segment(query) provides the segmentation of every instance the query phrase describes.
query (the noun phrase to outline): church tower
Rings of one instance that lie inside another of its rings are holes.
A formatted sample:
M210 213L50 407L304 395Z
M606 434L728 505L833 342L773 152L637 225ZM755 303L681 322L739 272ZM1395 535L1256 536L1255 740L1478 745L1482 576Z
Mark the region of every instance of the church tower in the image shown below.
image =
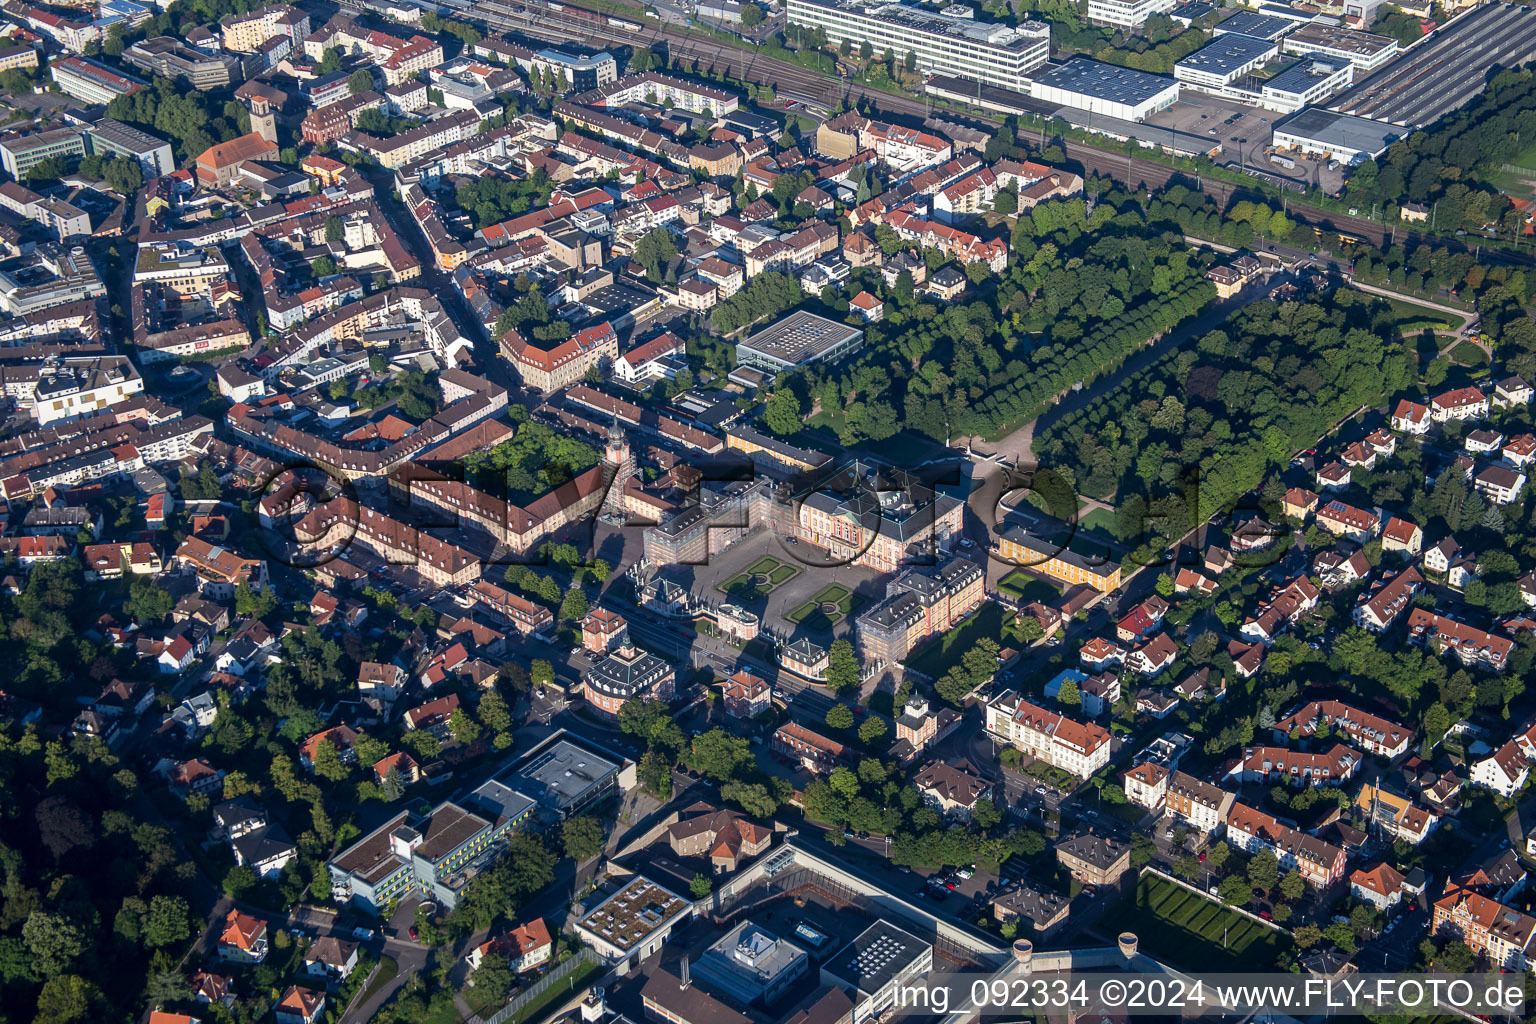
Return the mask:
M270 143L274 145L278 144L275 116L266 97L260 95L251 97L249 104L251 131Z
M616 420L609 429L603 461L614 469L602 511L622 514L624 510L624 487L634 473L635 467L632 453L626 432Z

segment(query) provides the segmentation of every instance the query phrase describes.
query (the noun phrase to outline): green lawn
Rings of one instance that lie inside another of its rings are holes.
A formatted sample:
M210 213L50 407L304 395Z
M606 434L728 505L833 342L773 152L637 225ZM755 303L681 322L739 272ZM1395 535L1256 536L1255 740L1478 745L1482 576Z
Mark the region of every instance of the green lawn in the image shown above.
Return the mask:
M988 637L998 641L1001 647L1009 645L1002 635L1002 628L1011 612L995 602L988 602L958 626L919 647L917 651L906 659L905 664L916 671L935 679L939 677L981 638Z
M1489 362L1487 354L1477 345L1472 342L1468 341L1459 344L1450 351L1449 355L1453 362L1472 367L1479 367L1486 366Z
M377 971L359 997L359 1002L364 1002L372 997L380 991L394 979L398 972L397 962L392 957L384 956L381 960Z
M1054 600L1060 596L1060 588L1046 580L1033 576L1021 569L1015 569L999 581L997 585L998 590L1025 604L1036 601L1047 602Z
M785 615L786 620L813 630L826 631L847 616L863 602L848 588L839 584L829 584L816 593L807 601L797 606ZM829 611L829 607L836 610Z
M557 1005L566 1001L574 994L581 991L586 980L601 970L601 965L589 961L574 969L563 984L555 984L508 1019L508 1024L529 1024L546 1016L552 1004Z
M1114 524L1114 513L1107 509L1097 507L1080 517L1077 526L1077 534L1091 536L1106 544L1113 545L1118 544L1113 530Z
M1287 935L1259 924L1221 905L1218 901L1199 895L1151 874L1141 879L1134 893L1124 896L1111 915L1117 926L1136 933L1146 949L1154 950L1176 966L1221 971L1275 971L1277 956L1291 945Z
M1445 331L1452 328L1452 322L1444 313L1407 301L1396 299L1384 299L1391 307L1395 316L1397 329L1400 334L1415 334L1425 330Z
M718 585L716 589L736 600L749 601L765 598L773 589L798 575L800 569L771 556L763 556L749 565L746 569ZM757 580L757 576L765 576L769 579L766 584Z

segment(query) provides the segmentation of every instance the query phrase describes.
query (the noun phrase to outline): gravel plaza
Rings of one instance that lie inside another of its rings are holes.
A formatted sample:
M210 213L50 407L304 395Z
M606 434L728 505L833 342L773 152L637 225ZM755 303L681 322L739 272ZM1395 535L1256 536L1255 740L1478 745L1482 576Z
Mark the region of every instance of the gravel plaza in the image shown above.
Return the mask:
M802 541L792 544L766 529L753 533L724 552L711 557L707 564L664 568L666 576L688 586L694 600L713 606L732 601L761 616L764 628L785 639L805 637L824 645L834 638L851 634L853 617L883 597L886 575L859 565L826 566L818 563L826 558L826 552ZM748 590L739 589L743 583L751 584Z

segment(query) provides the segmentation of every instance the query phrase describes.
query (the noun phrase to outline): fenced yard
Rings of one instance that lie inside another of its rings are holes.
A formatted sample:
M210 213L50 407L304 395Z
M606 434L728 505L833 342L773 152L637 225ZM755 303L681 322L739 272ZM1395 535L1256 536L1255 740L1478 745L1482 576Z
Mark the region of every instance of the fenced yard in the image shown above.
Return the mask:
M1194 892L1168 880L1150 874L1142 876L1135 890L1123 899L1113 919L1124 928L1137 933L1146 948L1158 950L1177 966L1210 970L1259 971L1276 969L1276 958L1290 943L1285 933L1265 926L1222 905L1219 901Z

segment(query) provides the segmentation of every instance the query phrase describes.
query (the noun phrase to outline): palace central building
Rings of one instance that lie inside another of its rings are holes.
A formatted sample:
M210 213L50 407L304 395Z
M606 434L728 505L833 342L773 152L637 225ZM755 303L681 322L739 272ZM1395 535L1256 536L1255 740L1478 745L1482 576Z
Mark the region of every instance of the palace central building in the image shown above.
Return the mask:
M1029 92L1029 75L1048 61L1051 29L1044 22L1028 21L1016 26L978 21L972 18L951 16L897 3L864 3L857 0L788 0L787 19L790 24L823 29L829 42L836 45L847 39L855 49L867 41L878 58L889 48L898 62L913 53L920 72L958 76L1016 91Z

